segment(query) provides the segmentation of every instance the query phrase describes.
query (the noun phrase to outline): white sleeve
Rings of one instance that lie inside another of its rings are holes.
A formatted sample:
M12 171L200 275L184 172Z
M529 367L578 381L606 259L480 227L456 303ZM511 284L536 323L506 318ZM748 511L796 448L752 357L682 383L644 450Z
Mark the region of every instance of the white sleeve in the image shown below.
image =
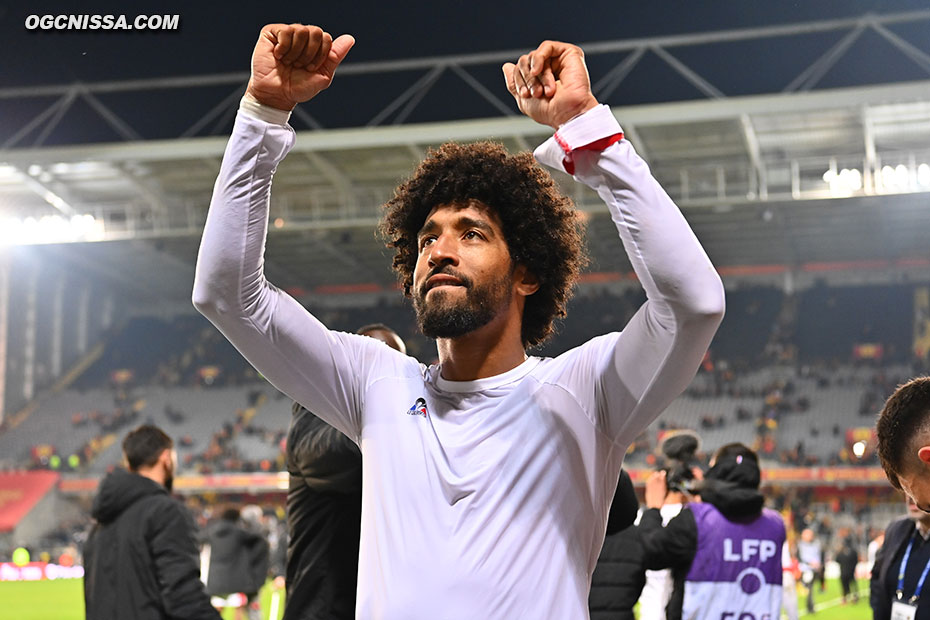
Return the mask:
M363 394L368 382L388 365L401 366L416 362L372 339L329 330L294 299L268 282L263 275L263 261L272 175L295 141L294 131L280 119L266 116L263 121L247 101L239 111L214 190L198 256L192 302L273 385L357 442L360 436Z
M607 106L599 106L563 125L554 136L534 152L540 162L559 169L567 159L574 167L574 178L596 190L608 207L625 250L648 299L617 338L601 338L590 370L595 374L596 422L613 440L632 441L689 385L724 314L724 294L721 280L683 216L627 140L620 140L601 150L578 150L579 148L623 132Z

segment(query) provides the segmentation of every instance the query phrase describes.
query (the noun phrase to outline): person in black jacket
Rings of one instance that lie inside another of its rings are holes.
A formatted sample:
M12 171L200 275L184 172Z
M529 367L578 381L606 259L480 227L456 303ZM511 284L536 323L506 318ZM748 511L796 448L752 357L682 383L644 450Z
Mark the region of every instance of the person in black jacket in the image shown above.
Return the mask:
M877 553L870 583L870 603L874 620L887 620L891 618L892 606L897 602L907 604L916 591L920 576L930 561L930 514L919 509L912 498L907 497L908 516L892 522L885 531L884 543ZM922 593L916 602L915 620L930 620L930 597ZM911 550L905 567L901 600L899 601L896 593L901 563L909 546Z
M260 618L261 614L257 604L257 594L267 578L270 555L270 546L263 532L259 530L260 525L254 523L248 528L240 519L240 512L237 508L232 507L226 509L219 518L208 525L206 535L206 539L210 546L210 559L206 587L207 593L212 596L227 597L232 594L243 593L246 597L246 605L249 609L249 618ZM241 618L242 605L235 610L235 618Z
M123 441L123 453L127 469L116 469L104 478L93 504L92 512L95 522L84 545L84 595L87 620L113 620L131 618L135 620L219 620L220 616L212 606L201 581L194 522L186 508L170 496L176 463L172 439L157 427L145 425L130 432Z
M349 438L295 402L286 442L286 459L289 476L289 486L286 503L288 539L285 581L287 597L283 620L353 620L355 612L362 496L362 457L358 446ZM378 339L402 353L406 351L405 343L393 330L381 324L373 324L360 327L357 333Z
M855 577L855 570L859 560L859 556L854 539L852 534L847 534L842 540L840 548L835 556L835 560L839 566L840 570L840 578L842 590L842 600L845 605L851 596L853 603L858 602L859 598L858 589Z
M635 620L633 610L645 582L642 546L637 529L633 527L638 507L638 500L628 471L621 470L619 481L609 512L605 541L592 577L591 589L589 595L590 620Z

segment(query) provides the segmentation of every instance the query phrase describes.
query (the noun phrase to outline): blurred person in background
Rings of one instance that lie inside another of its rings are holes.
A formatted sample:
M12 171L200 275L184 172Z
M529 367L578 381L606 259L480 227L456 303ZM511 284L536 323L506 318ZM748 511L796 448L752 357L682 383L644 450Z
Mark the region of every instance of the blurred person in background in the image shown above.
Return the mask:
M289 475L289 485L286 504L287 520L287 556L285 578L287 596L283 620L351 620L355 618L355 610L362 500L362 455L357 445L345 435L295 402L286 442L286 464ZM356 333L371 337L402 353L406 352L405 343L394 330L380 323L360 327Z
M200 579L196 527L188 510L170 495L177 461L172 439L156 426L143 425L130 432L123 441L122 447L126 469L117 468L105 477L94 500L92 514L95 521L84 547L84 595L87 620L166 620L219 620L220 616L212 606Z
M786 536L784 521L777 512L763 507L764 498L759 489L761 474L756 453L741 443L723 445L715 454L703 481L694 491L700 495L700 501L691 502L663 527L660 509L668 492L666 471L655 472L646 483L646 507L638 527L641 533L646 567L652 569L671 568L674 586L666 611L668 620L700 618L779 617L782 597L782 551Z
M635 620L633 609L645 582L642 547L637 529L633 525L637 512L638 502L631 478L626 470L622 470L610 510L606 532L606 537L593 574L589 600L590 620Z
M257 506L247 506L241 511L234 507L226 508L220 517L207 525L206 540L209 545L209 566L206 582L206 591L210 596L229 599L230 595L245 594L244 605L235 605L235 619L241 619L243 607L247 609L250 620L260 620L261 616L257 595L267 577L269 564L269 544L261 526L262 510Z
M855 573L859 560L859 555L856 543L852 533L847 531L841 538L840 548L837 551L834 558L840 569L840 579L842 590L842 600L845 605L851 597L853 603L858 602L858 586L856 582Z
M823 568L823 549L812 528L805 528L802 532L797 545L799 566L801 573L801 582L807 592L806 607L808 613L814 613L815 609L814 597L815 585L819 580L819 576Z
M793 542L789 533L789 538L786 542L783 548L782 559L782 575L783 579L782 596L782 613L785 620L798 620L799 616L797 589L797 580L800 574L798 561L792 552Z
M919 508L911 497L906 497L907 516L894 521L886 527L884 542L876 556L870 583L870 603L874 620L910 619L915 620L930 620L930 596L923 596L925 583L930 567L930 515Z
M873 535L867 547L867 562L870 574L874 567L878 552L884 544L884 531L878 531L873 533Z

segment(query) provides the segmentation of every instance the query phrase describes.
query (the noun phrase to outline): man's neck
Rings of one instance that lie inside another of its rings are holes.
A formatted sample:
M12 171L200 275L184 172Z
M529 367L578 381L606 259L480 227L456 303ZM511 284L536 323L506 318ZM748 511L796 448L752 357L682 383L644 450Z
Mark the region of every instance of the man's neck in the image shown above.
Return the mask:
M452 381L470 381L498 375L509 371L526 361L526 354L522 341L519 323L508 321L502 316L475 331L455 339L438 339L437 345L441 367L441 374L444 379Z
M165 480L164 473L159 467L143 467L133 472L139 475L150 479L162 486L165 486Z

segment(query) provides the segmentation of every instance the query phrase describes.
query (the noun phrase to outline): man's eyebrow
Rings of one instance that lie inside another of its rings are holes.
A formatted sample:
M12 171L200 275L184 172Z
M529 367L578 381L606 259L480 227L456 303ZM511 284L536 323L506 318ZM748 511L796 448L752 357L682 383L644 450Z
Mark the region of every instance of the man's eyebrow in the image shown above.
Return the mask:
M424 224L418 232L417 234L417 238L422 236L436 231L439 227L433 219L428 219Z
M462 216L457 223L461 228L476 228L490 235L494 235L494 231L490 224L485 221L472 218L467 216Z
M460 216L452 223L455 227L460 229L469 228L475 228L491 236L495 235L495 231L489 223L483 220L476 219L468 216ZM417 234L417 239L427 234L437 232L440 227L432 218L426 221Z

